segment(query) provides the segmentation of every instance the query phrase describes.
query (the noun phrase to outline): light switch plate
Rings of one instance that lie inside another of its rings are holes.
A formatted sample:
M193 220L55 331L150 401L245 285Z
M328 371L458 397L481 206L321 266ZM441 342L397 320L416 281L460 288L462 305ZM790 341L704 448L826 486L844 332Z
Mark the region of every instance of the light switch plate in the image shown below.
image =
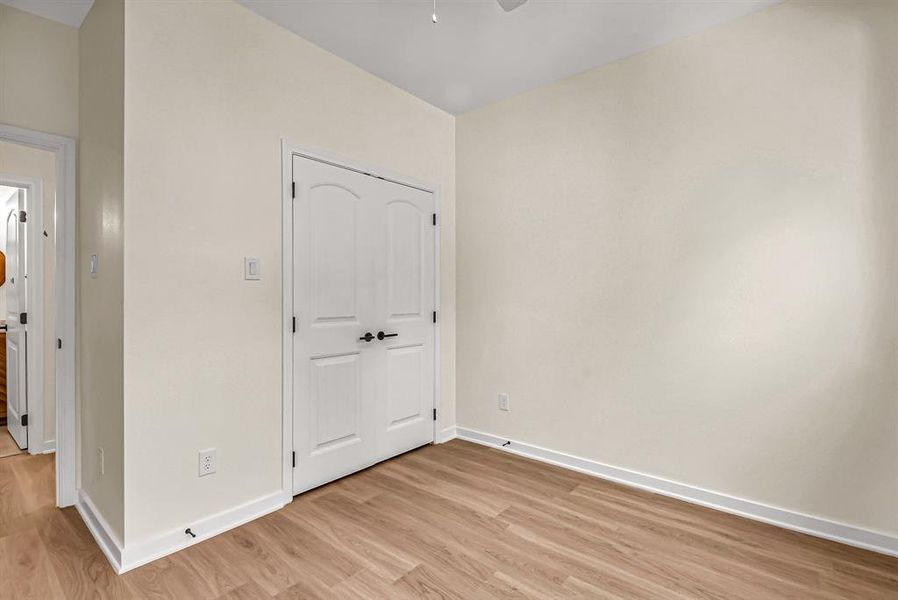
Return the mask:
M89 263L89 273L91 278L96 278L98 273L98 254L94 254L90 256Z
M259 258L246 257L244 258L245 274L245 280L261 280L261 262Z
M509 395L506 393L499 393L499 409L505 411L510 411L509 404Z

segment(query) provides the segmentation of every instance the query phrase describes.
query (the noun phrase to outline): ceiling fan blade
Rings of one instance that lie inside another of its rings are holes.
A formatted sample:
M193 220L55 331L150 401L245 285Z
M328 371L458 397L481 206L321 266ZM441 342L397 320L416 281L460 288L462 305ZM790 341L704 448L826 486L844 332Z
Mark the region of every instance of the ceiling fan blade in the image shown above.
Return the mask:
M524 4L528 0L497 0L501 7L507 12L509 12L515 9Z

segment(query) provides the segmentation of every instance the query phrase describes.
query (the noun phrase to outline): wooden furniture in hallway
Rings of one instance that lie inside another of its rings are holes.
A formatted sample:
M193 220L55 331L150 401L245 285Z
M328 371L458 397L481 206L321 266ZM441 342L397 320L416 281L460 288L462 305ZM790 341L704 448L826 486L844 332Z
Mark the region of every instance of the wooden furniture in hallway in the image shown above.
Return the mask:
M298 497L285 509L123 575L116 577L75 511L53 508L53 456L17 456L0 461L0 598L50 598L295 599L497 599L501 598L658 599L882 599L898 597L898 560L729 515L456 440L414 451Z

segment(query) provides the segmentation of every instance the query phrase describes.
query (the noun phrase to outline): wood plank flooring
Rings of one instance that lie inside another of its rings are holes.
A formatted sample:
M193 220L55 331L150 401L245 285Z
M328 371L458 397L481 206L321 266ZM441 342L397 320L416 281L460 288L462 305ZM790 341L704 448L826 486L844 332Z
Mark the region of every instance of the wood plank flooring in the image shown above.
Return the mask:
M5 425L1 425L0 428L0 458L3 458L24 452L25 451L20 450Z
M53 508L53 456L17 456L0 460L0 598L269 599L510 599L514 598L583 599L898 599L898 560L713 511L456 440L447 444L423 448L301 496L283 510L121 576L115 576L75 510Z

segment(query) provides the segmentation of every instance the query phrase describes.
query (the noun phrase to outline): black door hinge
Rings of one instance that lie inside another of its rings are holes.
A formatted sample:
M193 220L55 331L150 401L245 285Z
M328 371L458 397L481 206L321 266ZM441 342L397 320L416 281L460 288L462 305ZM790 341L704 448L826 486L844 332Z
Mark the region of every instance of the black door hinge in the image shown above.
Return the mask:
M435 227L437 223L437 217L436 213L433 213L432 216L432 222Z
M437 409L434 408L433 411L433 420L436 421L437 419Z
M296 330L296 316L292 317L292 331L295 335Z
M21 416L21 426L23 427L27 427L28 425L28 414L24 414L22 415Z
M295 193L296 189L295 182L292 182L292 198L295 199Z
M62 349L62 340L58 338L57 341L57 347L58 349Z
M437 312L435 311L433 311L432 316L433 323L437 323Z
M19 221L23 223L26 222L27 217L27 213L24 210L19 212Z
M292 453L292 465L295 469L296 465L296 454L294 450Z
M27 324L27 312L22 312L24 313L20 313L20 324L25 325L23 324Z

